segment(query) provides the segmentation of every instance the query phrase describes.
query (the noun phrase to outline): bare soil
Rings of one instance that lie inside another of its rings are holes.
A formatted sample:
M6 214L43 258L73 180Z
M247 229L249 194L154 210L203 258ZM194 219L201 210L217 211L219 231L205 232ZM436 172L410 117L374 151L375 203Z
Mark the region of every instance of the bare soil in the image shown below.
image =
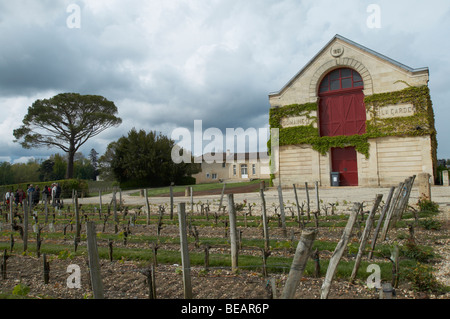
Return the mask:
M27 296L33 298L68 299L92 298L87 260L87 254L73 258L59 258L55 256L49 256L50 270L50 282L45 284L43 278L43 259L32 254L24 254L16 249L12 252L8 251L7 270L7 279L0 279L2 293L11 293L20 282L30 288ZM191 268L193 294L195 299L266 299L280 296L289 272L289 266L283 272L269 273L268 277L263 277L260 270L239 269L238 273L232 273L228 267L215 268L211 267L207 272L202 265ZM109 299L149 299L148 284L143 271L149 268L148 261L134 261L123 259L110 261L101 259L101 272L105 295ZM415 237L418 244L432 246L438 256L430 263L436 270L436 277L441 283L449 285L449 239L450 223L448 217L449 207L445 206L438 218L442 221L442 227L439 231L427 230L420 228L415 229ZM158 264L155 273L157 299L183 299L183 290L181 266L176 264ZM379 299L379 291L367 288L367 284L359 279L353 285L346 279L334 278L328 299ZM324 274L317 278L307 275L302 278L296 292L295 298L308 299L319 299ZM409 282L402 281L397 289L395 299L449 299L450 293L440 294L414 292ZM342 228L319 227L318 239L338 242L342 234ZM81 288L69 288L67 282L71 274L67 271L69 265L78 265L81 271ZM224 227L203 226L198 228L200 238L224 237ZM142 234L156 234L156 224L148 225L136 225L131 228L131 236ZM256 227L241 228L243 238L261 238L261 229ZM176 238L180 235L176 225L164 225L160 235ZM399 239L401 234L408 234L408 229L393 229L389 234L390 242L397 241L401 246L405 239ZM114 243L115 247L126 247L150 250L149 244L134 243L130 240L126 246L118 241ZM259 184L226 190L235 193L257 191ZM295 251L291 249L273 251L272 256L281 256L292 258ZM281 230L273 227L270 231L271 238L282 238ZM229 254L228 248L212 248L210 253ZM161 245L160 249L179 251L179 245ZM329 259L333 252L324 250L320 252L320 259ZM301 229L294 227L288 229L289 233L293 230L297 240L300 236ZM203 247L196 248L193 244L188 248L193 252L203 253ZM64 240L44 239L43 246L47 243L62 243ZM272 292L270 285L270 278L275 278L276 291ZM220 189L206 192L202 195L221 194ZM243 254L252 254L260 256L261 252L244 250ZM113 225L108 225L105 233L114 234ZM347 253L342 259L353 260L355 256ZM139 199L129 197L124 200L128 204ZM35 245L33 238L29 238L29 247ZM62 225L57 225L56 232L62 232ZM357 236L353 233L351 241L358 241ZM70 244L73 239L68 238L65 244ZM99 246L108 244L99 240ZM374 259L374 263L387 260ZM85 246L86 242L81 241L80 246ZM8 238L2 238L2 242L7 242ZM101 232L101 227L97 227L97 232ZM259 214L255 208L254 214Z
M43 257L37 258L34 254L24 255L18 251L12 251L7 262L7 279L1 281L2 292L10 292L21 282L30 288L28 297L36 298L75 299L92 298L88 267L88 259L85 255L72 258L59 258L55 256L48 257L50 264L50 282L44 285L43 274ZM276 284L276 296L280 296L289 272L288 266L283 273L270 273L266 278L262 276L261 271L241 269L236 275L228 268L210 268L207 272L202 265L191 268L193 294L195 299L268 299L272 297L269 279L274 277ZM149 299L148 285L143 271L149 268L149 263L141 261L115 260L111 261L102 259L101 264L101 271L106 299ZM157 264L155 275L157 299L184 299L183 290L181 265ZM338 279L333 280L329 299L379 299L379 291L367 288L366 283L358 280L352 285L347 279ZM303 276L294 298L307 299L319 299L324 275L319 278ZM408 283L402 282L396 290L396 299L448 299L450 294L439 295L414 292ZM429 244L430 239L436 247L448 246L448 239L436 239L434 231L416 230L416 238L423 244ZM68 288L67 281L71 274L67 271L69 265L79 265L81 272L81 288ZM339 241L342 232L324 227L319 229L318 240ZM201 238L223 237L223 229L218 227L203 227L199 229ZM156 232L156 225L133 227L133 235ZM261 230L256 228L244 228L243 238L261 238ZM148 244L128 242L126 246L122 243L116 242L114 247L150 249ZM168 225L163 228L161 236L179 236L177 226ZM293 257L294 250L287 249L274 251L273 256ZM179 251L176 244L162 244L159 249ZM210 253L229 254L228 248L212 248ZM320 259L329 259L333 251L320 251ZM192 243L189 251L203 253L203 247L196 248ZM274 228L271 232L273 237L281 237L281 231ZM355 255L346 254L342 260L353 260ZM245 254L261 255L259 251L244 251ZM397 237L395 233L405 231L400 229L391 234L392 239ZM438 265L443 261L438 258L431 263ZM445 231L449 231L449 223L445 223ZM107 228L106 233L114 232L112 228ZM99 245L106 246L106 242L99 241ZM55 243L56 241L48 239L48 243ZM36 244L31 239L29 246ZM374 258L374 263L383 260ZM299 229L294 229L297 233L299 237ZM355 236L352 241L358 241ZM86 245L82 241L80 246Z

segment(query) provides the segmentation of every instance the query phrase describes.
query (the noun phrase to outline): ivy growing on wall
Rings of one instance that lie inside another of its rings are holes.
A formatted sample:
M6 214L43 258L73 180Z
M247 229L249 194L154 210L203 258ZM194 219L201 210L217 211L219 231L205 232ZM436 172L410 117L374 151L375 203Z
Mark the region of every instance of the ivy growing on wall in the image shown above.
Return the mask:
M318 128L316 127L318 122L317 116L312 116L311 112L315 111L318 115L318 107L317 103L296 104L270 109L269 120L270 128L279 128L279 146L287 145L306 144L311 145L313 149L324 155L332 148L336 147L340 148L350 146L355 147L356 151L362 154L367 158L369 157L369 139L374 138L390 136L421 136L430 135L432 139L432 144L434 155L437 148L436 135L434 123L434 115L428 86L422 86L420 87L411 87L398 91L386 93L376 94L365 97L365 104L367 111L370 115L370 119L366 123L366 133L362 135L322 137L320 137ZM412 104L416 110L413 116L389 118L381 118L378 114L380 107L398 104ZM311 120L309 125L283 128L281 125L281 119L295 116L305 116ZM270 151L270 140L268 146Z
M434 115L428 86L422 86L420 87L409 87L403 90L394 92L373 95L365 97L365 103L367 111L371 114L371 119L367 121L367 133L374 137L391 136L413 136L436 135L434 124ZM379 118L378 113L380 107L395 104L412 104L415 109L415 114L411 116L405 117Z

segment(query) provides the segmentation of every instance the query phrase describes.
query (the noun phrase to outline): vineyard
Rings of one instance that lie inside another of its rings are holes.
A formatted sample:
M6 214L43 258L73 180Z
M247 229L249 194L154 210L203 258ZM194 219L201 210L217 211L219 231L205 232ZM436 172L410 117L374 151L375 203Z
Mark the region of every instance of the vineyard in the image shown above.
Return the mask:
M11 209L3 205L0 232L2 297L7 298L44 298L79 299L95 297L95 282L99 279L104 299L181 299L186 297L186 275L189 275L190 296L196 299L266 299L282 297L291 273L292 264L306 233L315 233L310 249L304 249L305 263L299 280L295 280L292 298L317 299L323 297L324 282L330 282L326 298L367 299L392 297L392 292L368 286L370 264L379 266L381 282L389 284L395 291L395 298L407 299L420 298L448 298L448 288L434 278L433 273L442 260L433 247L448 244L448 223L438 221L439 210L433 202L402 203L393 188L387 196L373 194L373 201L353 202L338 202L314 201L314 192L309 199L283 200L283 191L278 189L279 203L264 203L264 191L254 194L255 202L234 200L233 194L211 196L207 201L196 201L186 196L185 203L174 204L168 197L157 202L146 197L144 205L127 203L116 192L102 203L78 203L79 197L65 199L61 208L41 203L31 209L25 204ZM98 277L93 276L92 251L88 247L93 241L96 246L98 265ZM94 225L94 237L89 237L87 225ZM383 227L392 209L392 219L385 231ZM79 269L80 278L74 279L75 269ZM183 243L184 230L187 241ZM189 264L182 257L184 252ZM403 210L399 213L392 207Z

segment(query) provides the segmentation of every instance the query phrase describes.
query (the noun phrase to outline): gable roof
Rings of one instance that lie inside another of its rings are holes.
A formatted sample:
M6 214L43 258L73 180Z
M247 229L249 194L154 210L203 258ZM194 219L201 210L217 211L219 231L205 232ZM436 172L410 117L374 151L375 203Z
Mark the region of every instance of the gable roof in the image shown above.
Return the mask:
M278 95L282 92L294 82L316 59L319 56L334 42L337 40L340 40L350 45L368 53L381 59L391 64L408 72L413 73L428 71L428 67L416 68L412 68L401 63L386 56L366 47L361 45L338 34L337 34L307 63L299 72L298 72L278 91L269 93L269 96L273 96Z

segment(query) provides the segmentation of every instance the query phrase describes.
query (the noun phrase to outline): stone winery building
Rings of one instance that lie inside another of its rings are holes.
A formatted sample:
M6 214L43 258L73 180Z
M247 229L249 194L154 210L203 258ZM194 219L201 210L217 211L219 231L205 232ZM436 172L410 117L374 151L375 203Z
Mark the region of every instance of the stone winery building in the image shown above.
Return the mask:
M232 153L228 151L226 153L216 154L205 154L197 159L196 162L201 162L201 169L199 173L192 175L196 180L196 184L225 182L240 182L249 181L257 179L270 179L270 172L269 163L267 158L261 158L260 153ZM217 155L222 159L209 162L204 160L207 158L212 158Z
M428 86L429 72L427 67L414 69L336 34L324 48L279 91L269 94L270 110L270 127L279 129L279 149L271 149L278 170L271 176L275 185L290 186L294 184L299 186L317 181L323 186L395 186L410 176L428 172L434 178L437 165L436 151L437 144L433 110Z

